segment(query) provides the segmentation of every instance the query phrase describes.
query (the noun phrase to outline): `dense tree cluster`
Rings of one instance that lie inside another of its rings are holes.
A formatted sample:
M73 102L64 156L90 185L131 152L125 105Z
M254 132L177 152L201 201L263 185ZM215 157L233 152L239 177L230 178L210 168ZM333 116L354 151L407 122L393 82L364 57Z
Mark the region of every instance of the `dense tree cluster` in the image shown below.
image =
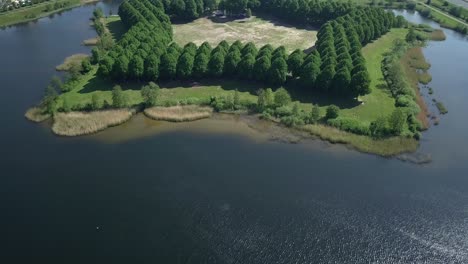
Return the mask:
M349 13L354 6L350 2L340 1L309 0L261 0L261 7L259 11L275 15L277 17L290 21L292 20L297 23L319 25Z
M127 0L122 3L119 9L119 14L123 22L129 29L119 42L105 55L93 50L92 62L99 62L99 74L121 80L132 79L153 81L162 80L204 78L235 78L262 82L280 86L290 78L296 79L308 89L316 89L348 96L357 96L369 93L369 76L361 50L362 46L376 39L401 23L392 13L379 8L358 7L346 2L307 0L241 0L221 2L221 6L234 12L249 8L255 8L262 4L262 10L270 12L282 18L309 24L322 24L317 36L316 49L308 54L298 49L288 55L284 46L274 48L268 44L259 49L252 43L243 44L237 41L230 45L225 40L213 48L207 42L197 47L193 42L181 47L172 42L172 30L170 18L191 19L196 18L207 9L216 6L216 1L196 0Z

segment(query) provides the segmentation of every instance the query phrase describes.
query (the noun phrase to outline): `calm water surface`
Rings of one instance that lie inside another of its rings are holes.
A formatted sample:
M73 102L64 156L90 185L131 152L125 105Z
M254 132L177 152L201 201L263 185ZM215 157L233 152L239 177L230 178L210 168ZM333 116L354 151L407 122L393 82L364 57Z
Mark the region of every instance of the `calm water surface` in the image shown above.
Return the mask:
M86 6L56 16L0 31L0 62L2 121L0 132L1 169L0 184L0 258L2 263L468 263L468 148L465 140L468 130L466 119L468 84L468 41L455 33L446 30L447 42L431 42L423 51L432 65L434 96L448 106L449 114L441 118L440 125L423 134L421 152L432 154L434 161L424 166L362 154L318 141L296 145L261 140L245 127L244 133L230 133L224 129L211 133L204 132L199 125L180 127L172 132L154 133L158 125L163 129L168 126L144 121L112 129L97 136L68 139L53 136L47 126L29 123L22 117L26 108L38 101L54 69L66 56L80 52L89 52L89 48L80 46L81 41L95 35L88 21L94 6ZM132 140L112 140L120 133L126 136L133 127L150 132ZM103 7L116 9L117 3L99 3ZM422 19L416 14L405 14L410 19Z

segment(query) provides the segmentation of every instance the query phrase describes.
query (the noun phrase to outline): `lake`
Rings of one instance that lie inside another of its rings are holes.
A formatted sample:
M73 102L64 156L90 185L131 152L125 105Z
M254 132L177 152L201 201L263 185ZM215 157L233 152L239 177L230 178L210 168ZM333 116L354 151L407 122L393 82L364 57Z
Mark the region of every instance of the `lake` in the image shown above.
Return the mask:
M466 119L468 91L468 39L446 29L447 41L431 42L423 50L431 65L433 97L447 105L449 113L441 117L440 124L423 133L420 152L431 154L433 162L421 165L359 153L341 146L319 141L308 141L298 144L290 144L262 137L260 133L236 121L206 120L178 126L148 120L140 117L129 123L89 137L65 138L53 136L47 124L29 123L23 116L26 109L39 101L55 67L71 54L90 51L89 47L80 46L82 41L95 36L95 31L89 26L94 4L30 23L0 30L1 105L3 109L0 143L2 173L0 177L0 226L2 263L374 263L468 263L468 147L465 140L468 130ZM97 5L116 14L118 2L102 2ZM408 20L431 24L416 13L403 12ZM426 88L422 88L426 101L432 102ZM223 124L220 129L203 129Z

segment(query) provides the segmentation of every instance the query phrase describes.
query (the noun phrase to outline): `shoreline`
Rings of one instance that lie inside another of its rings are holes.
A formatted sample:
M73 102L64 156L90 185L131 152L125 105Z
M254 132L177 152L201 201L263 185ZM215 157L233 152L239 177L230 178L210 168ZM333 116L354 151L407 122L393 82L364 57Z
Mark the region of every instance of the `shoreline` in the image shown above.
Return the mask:
M42 12L36 16L32 17L23 17L22 19L16 20L12 19L12 21L6 22L2 24L0 24L0 29L2 29L21 24L27 23L33 21L39 20L39 19L65 11L78 7L90 4L99 2L101 0L79 0L77 3L61 8L47 12ZM23 8L35 8L39 6L45 5L45 3L41 3L39 4L14 10L3 13L0 14L0 16L14 15L16 13L21 13L19 12L26 10Z
M296 136L294 140L280 140L283 142L294 144L299 143L300 139L310 139L319 140L333 144L339 144L363 153L372 154L384 157L396 157L401 154L411 154L416 152L419 145L418 141L414 139L401 136L384 139L373 139L372 137L359 135L339 130L333 127L322 125L307 125L289 128L277 122L259 119L258 115L251 114L227 113L223 112L205 116L202 118L216 119L218 115L224 115L237 116L247 120L256 120L245 123L251 128L263 132L261 129L257 129L253 123L259 121L266 122L284 129L288 131L289 137L299 134L303 136L298 140ZM125 108L121 109L105 110L87 112L81 112L59 113L52 117L45 119L35 120L28 118L28 120L39 123L51 118L53 119L51 129L54 134L58 136L72 137L89 135L98 133L112 127L121 125L129 121L139 112L134 109ZM187 122L185 123L195 122L201 118L189 120L185 114L178 115L173 113L171 117L164 120L149 117L146 113L142 113L146 119L168 122L177 123ZM284 132L278 139L284 138L288 138ZM191 107L201 107L192 105ZM33 109L38 108L31 108L28 112ZM110 119L109 116L115 116Z

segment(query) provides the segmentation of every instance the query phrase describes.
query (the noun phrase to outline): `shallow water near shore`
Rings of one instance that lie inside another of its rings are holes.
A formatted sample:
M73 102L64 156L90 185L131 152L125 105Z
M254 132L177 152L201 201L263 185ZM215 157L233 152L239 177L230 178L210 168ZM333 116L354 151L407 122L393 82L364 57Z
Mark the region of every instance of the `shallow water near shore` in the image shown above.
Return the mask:
M25 110L38 101L56 66L71 54L89 52L90 48L81 45L82 40L96 36L88 21L95 6L85 6L37 22L0 30L0 70L2 78L0 103L6 114L1 116L0 144L2 172L0 178L1 238L0 255L11 263L373 263L468 263L468 149L465 141L468 125L465 121L468 105L464 101L468 94L468 40L446 29L447 41L429 43L424 52L432 66L430 70L435 97L447 106L449 113L441 117L440 124L423 133L420 152L432 154L433 163L420 165L360 153L346 148L317 140L294 144L272 139L261 129L270 129L267 124L252 126L242 120L217 118L177 124L155 121L137 115L127 123L90 136L67 138L53 136L47 123L38 125L23 119ZM116 13L117 3L99 5ZM407 18L426 22L416 14L406 13ZM422 87L427 103L432 99Z

